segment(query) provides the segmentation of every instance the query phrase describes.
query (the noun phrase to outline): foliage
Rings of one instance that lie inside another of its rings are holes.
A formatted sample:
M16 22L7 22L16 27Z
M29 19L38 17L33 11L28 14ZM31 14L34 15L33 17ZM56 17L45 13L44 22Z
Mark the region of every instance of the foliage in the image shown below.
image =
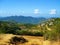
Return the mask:
M41 31L38 32L38 31L33 32L28 30L17 30L17 34L20 35L26 35L37 36L43 36L44 33Z
M60 39L60 18L53 18L48 20L45 22L44 23L42 22L43 23L38 26L38 24L20 24L20 23L15 23L15 22L6 22L6 21L0 21L0 33L12 33L12 34L17 34L18 35L44 36L45 37L45 40L49 39L48 40L57 40L57 39ZM52 22L52 25L49 24ZM49 29L51 29L51 30L49 30L47 28L48 27ZM42 24L44 24L43 26ZM46 27L47 24L47 27ZM41 25L42 25L42 26ZM35 31L36 30L36 31Z
M0 33L10 33L15 34L16 32L16 30L20 30L22 29L18 27L17 23L8 22L4 21L0 21Z
M11 38L9 43L12 44L19 45L17 44L18 42L22 43L29 42L23 37L21 37L15 36Z
M56 40L54 41L60 40L60 18L54 18L56 19L52 18L54 19L53 23L54 24L49 27L49 26L47 27L51 28L51 31L47 30L44 35L46 41L48 39L49 40L54 40L52 41ZM51 18L50 23L52 20ZM54 30L53 31L53 29L54 29Z

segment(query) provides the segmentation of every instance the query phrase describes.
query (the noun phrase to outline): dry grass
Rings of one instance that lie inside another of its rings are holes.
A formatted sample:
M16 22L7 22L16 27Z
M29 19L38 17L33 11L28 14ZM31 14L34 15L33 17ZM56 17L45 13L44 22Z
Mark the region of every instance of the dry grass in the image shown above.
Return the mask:
M20 43L17 45L60 45L60 42L53 42L47 41L49 40L44 41L43 37L37 36L39 37L33 36L23 36L24 38L28 40L28 42L24 43ZM9 34L0 34L0 45L9 45L8 41L9 43L9 39L10 39L14 36L15 36L17 35ZM17 36L19 36L18 34Z

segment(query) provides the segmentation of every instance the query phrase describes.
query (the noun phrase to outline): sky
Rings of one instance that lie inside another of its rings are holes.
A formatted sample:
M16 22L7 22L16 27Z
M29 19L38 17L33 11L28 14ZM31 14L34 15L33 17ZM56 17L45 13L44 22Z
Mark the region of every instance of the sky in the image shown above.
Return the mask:
M3 16L1 17L10 16L27 16L40 17L60 17L60 0L0 0L0 17Z

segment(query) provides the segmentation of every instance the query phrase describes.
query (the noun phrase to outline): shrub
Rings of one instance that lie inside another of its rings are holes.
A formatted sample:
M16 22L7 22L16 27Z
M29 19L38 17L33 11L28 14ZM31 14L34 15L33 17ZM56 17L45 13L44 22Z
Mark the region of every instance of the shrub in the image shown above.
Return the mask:
M45 40L50 40L57 41L57 40L60 36L58 32L56 31L58 30L53 30L51 31L47 31L44 36Z
M38 32L38 31L33 32L28 30L17 30L17 35L26 35L37 36L43 36L44 33L41 31Z
M20 37L15 36L11 38L9 43L12 44L18 45L17 44L18 42L23 43L28 42L25 38L21 37Z

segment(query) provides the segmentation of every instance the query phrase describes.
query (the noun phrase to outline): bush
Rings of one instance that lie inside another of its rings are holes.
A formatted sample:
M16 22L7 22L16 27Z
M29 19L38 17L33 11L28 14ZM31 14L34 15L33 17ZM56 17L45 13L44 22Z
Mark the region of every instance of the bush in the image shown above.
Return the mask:
M45 40L50 40L57 41L60 36L58 32L56 31L58 30L53 30L51 31L47 31L44 36L45 38Z
M27 30L17 30L16 34L17 32L17 35L26 35L37 36L43 36L44 33L42 31L40 32L36 31L34 32Z
M40 32L34 32L34 36L43 36L44 33L42 31Z
M21 37L20 37L15 36L11 38L9 43L12 44L19 45L17 44L18 42L23 43L28 42L25 38Z

